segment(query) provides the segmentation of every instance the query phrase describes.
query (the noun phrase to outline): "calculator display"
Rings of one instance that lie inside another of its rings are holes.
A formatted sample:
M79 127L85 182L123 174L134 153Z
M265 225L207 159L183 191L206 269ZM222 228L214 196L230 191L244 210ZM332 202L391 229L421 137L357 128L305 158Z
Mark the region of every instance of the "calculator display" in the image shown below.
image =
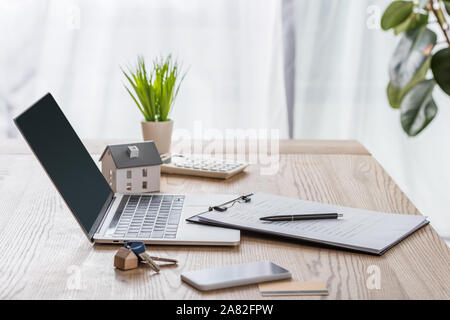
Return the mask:
M111 189L81 141L52 96L48 94L41 99L14 120L29 145L80 224L84 229L85 233L89 234L106 202L112 195Z

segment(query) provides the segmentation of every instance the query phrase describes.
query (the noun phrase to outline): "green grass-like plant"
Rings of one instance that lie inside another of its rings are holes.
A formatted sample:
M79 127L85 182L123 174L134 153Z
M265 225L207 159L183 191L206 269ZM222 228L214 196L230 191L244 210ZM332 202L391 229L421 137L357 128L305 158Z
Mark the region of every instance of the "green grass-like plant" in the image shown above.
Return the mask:
M168 117L177 97L181 82L184 78L185 74L180 78L180 67L177 61L173 61L170 54L165 59L161 57L154 60L152 70L148 73L143 56L138 56L137 66L132 70L128 68L128 73L122 69L122 71L134 91L135 95L125 84L126 89L136 104L143 115L146 121L158 122L159 121L170 121Z

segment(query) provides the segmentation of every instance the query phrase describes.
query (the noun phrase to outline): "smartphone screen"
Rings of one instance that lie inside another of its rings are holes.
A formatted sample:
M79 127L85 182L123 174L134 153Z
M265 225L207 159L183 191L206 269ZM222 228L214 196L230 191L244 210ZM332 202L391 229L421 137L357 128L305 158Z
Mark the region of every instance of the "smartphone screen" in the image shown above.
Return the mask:
M291 277L291 273L287 270L269 261L263 261L244 264L234 265L216 268L199 270L187 272L181 275L182 280L200 290L211 290L244 285L264 282L285 279Z

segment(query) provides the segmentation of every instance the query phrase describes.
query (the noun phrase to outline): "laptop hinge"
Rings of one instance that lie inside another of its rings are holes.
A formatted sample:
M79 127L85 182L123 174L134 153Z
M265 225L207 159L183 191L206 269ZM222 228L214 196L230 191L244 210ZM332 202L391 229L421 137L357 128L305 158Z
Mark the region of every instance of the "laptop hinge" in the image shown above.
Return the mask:
M103 206L92 227L88 235L91 242L95 241L94 240L93 237L101 227L106 216L109 211L109 210L113 203L115 198L116 198L112 192L111 193Z

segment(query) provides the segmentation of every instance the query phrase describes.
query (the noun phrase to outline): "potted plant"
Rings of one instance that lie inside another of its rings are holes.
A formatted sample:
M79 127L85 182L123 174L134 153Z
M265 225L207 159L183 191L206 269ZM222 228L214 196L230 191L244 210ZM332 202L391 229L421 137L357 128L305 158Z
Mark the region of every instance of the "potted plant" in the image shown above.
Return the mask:
M443 92L450 96L450 44L448 15L450 14L450 0L416 0L414 1L393 1L386 9L381 20L381 27L385 30L393 30L396 35L400 35L400 40L390 62L389 69L390 81L387 88L387 95L391 107L400 111L400 117L402 128L408 136L416 136L433 120L437 113L438 108L433 98L432 93L437 84ZM427 27L430 24L435 24L440 31L443 41L439 42L436 33ZM434 18L429 20L430 15Z
M180 68L177 61L173 61L171 55L164 59L160 58L154 60L152 69L148 74L145 62L143 57L138 57L137 65L134 70L128 69L128 73L121 69L132 88L135 94L126 86L124 86L138 107L145 120L141 122L143 137L144 140L154 140L160 154L164 154L170 151L171 140L173 128L173 121L169 117L179 90L180 85L185 75L180 78Z

